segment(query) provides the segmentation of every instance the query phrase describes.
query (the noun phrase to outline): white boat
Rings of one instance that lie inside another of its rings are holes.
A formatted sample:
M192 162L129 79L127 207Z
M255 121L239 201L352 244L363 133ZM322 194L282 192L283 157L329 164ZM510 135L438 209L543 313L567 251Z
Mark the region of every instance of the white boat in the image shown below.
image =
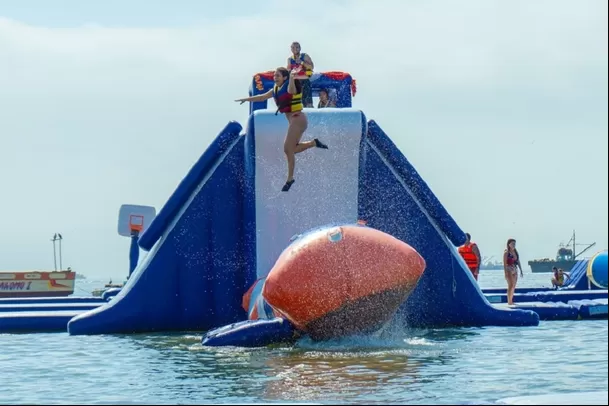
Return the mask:
M62 258L62 242L63 238L60 233L55 233L52 239L54 254L54 264L55 266L53 271L40 271L36 270L20 271L0 271L0 298L42 297L63 297L68 296L74 293L76 274L70 267L63 271ZM57 243L59 248L59 269L57 266Z
M74 291L76 273L70 269L63 271L0 271L0 298L39 297L59 297L72 295Z
M120 288L124 287L124 284L114 284L111 279L110 282L107 284L102 288L94 289L92 292L92 296L97 297L101 297L106 290L116 288Z

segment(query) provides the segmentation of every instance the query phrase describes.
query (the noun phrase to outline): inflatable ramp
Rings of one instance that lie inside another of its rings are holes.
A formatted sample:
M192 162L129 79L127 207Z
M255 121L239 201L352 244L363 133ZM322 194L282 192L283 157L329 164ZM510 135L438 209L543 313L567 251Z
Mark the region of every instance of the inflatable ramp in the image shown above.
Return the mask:
M317 137L329 145L329 150L311 149L297 155L295 183L288 193L280 191L286 176L283 140L287 126L285 117L268 110L257 110L251 115L244 136L238 123L229 123L190 171L140 239L140 247L150 251L145 260L139 264L123 289L110 303L74 318L68 325L70 334L97 334L184 330L204 331L245 320L247 316L241 305L243 295L256 279L267 274L292 236L324 224L355 223L362 218L372 227L393 235L415 248L426 259L427 267L415 290L400 309L399 316L412 326L431 327L503 325L537 325L540 317L532 311L495 308L486 300L454 247L464 241L464 234L416 171L376 123L368 120L361 111L349 108L307 110L309 126L303 141Z

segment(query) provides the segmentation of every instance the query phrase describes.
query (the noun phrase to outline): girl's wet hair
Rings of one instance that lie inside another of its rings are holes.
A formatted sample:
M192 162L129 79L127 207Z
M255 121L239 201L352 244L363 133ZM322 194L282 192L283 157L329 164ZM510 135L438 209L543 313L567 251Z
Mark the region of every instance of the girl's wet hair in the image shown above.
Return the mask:
M279 67L278 69L277 67L277 71L281 73L282 77L287 80L289 77L289 72L287 68L283 67Z
M279 72L280 72L284 80L284 81L288 81L290 76L290 73L288 69L284 67L279 67L275 70ZM299 80L295 81L295 85L297 90L297 94L302 92L302 85Z

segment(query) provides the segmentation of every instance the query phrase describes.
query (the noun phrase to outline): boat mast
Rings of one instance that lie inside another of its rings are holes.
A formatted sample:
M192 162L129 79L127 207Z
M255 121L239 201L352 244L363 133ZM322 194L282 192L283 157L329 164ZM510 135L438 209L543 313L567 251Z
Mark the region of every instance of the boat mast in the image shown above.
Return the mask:
M594 246L595 246L596 242L594 242L590 244L579 244L582 245L587 245L580 253L576 253L576 247L575 234L575 230L573 230L572 240L573 242L573 260L576 260L577 258L578 257L588 250Z
M58 238L59 242L59 270L61 271L63 270L62 263L62 242L63 238L61 234L59 233L57 233Z
M572 237L573 243L573 247L572 260L575 260L576 256L576 250L575 235L575 231L573 228L573 233Z
M58 241L57 234L56 232L51 240L53 243L53 248L54 266L54 270L57 271L57 262L56 243L57 239Z

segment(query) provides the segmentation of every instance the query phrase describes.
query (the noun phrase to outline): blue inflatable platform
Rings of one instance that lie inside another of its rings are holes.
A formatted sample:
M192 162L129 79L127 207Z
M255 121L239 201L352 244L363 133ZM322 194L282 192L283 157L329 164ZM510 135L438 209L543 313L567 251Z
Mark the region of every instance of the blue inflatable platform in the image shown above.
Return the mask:
M75 316L102 306L106 302L100 298L92 297L43 297L39 298L31 297L27 298L0 298L0 333L25 332L29 333L42 332L66 332L69 320Z
M563 290L555 291L549 290L551 291L536 291L525 293L516 293L513 299L515 303L538 302L560 302L565 303L574 300L583 300L608 299L608 290L580 291ZM507 294L487 294L486 296L490 303L507 303Z
M564 286L558 289L559 291L570 290L576 290L580 291L587 290L607 290L606 285L604 288L593 283L592 283L587 274L589 266L592 262L592 258L590 261L586 259L577 261L570 271L570 276L565 282ZM550 287L533 287L531 288L517 288L515 292L516 294L523 293L552 291L557 291ZM595 260L596 266L596 271L599 275L598 277L602 282L602 268L603 253L606 262L606 257L607 251L597 254L598 260ZM504 294L506 293L506 287L502 287L500 288L486 288L482 290L485 295ZM548 283L550 283L551 278L551 274L548 274ZM605 262L604 272L607 273L607 267Z
M237 122L228 123L191 169L139 240L140 247L150 253L138 265L121 291L109 303L75 317L68 324L69 334L100 334L166 331L206 331L247 320L247 315L241 305L243 295L257 279L266 275L292 236L325 224L366 222L369 226L393 235L415 248L426 260L427 268L414 291L398 311L398 317L413 327L478 326L536 326L540 317L533 311L498 309L489 303L467 269L456 248L464 242L465 234L412 165L375 121L367 119L362 111L351 108L351 75L333 72L317 74L312 80L313 92L323 86L337 91L338 108L306 109L309 121L308 137L314 134L330 146L328 150L313 149L298 155L294 187L287 193L281 192L286 170L282 144L287 126L285 117L265 108L267 103L252 103L246 130ZM265 92L272 87L272 77L265 73L253 77L251 94Z
M0 333L31 333L54 332L65 332L69 321L74 317L78 315L86 312L86 310L64 310L62 311L36 311L10 312L0 312Z
M79 303L95 303L102 304L106 302L106 301L99 297L88 297L70 296L65 297L38 297L16 298L0 298L0 305L23 304L56 304Z
M288 320L280 318L275 318L268 320L247 320L215 329L207 333L203 338L202 345L207 346L228 346L251 347L260 347L283 342L292 342L298 337L298 333Z
M508 309L506 308L529 310L538 314L540 319L544 321L561 320L603 319L608 320L608 299L597 299L595 300L571 300L567 302L530 302L518 303L510 307L506 304L497 304L497 308Z
M82 302L80 303L37 303L15 304L4 304L0 303L0 313L7 313L12 312L16 313L20 312L43 311L53 311L76 310L80 310L85 311L94 309L102 305L102 303L90 303Z
M580 260L574 265L564 286L558 289L546 288L525 288L517 289L514 298L515 306L507 307L507 297L505 288L484 289L484 293L488 301L497 304L496 308L508 308L535 311L543 321L558 320L608 319L607 303L608 299L608 293L606 289L607 271L607 250L597 254L589 260Z

